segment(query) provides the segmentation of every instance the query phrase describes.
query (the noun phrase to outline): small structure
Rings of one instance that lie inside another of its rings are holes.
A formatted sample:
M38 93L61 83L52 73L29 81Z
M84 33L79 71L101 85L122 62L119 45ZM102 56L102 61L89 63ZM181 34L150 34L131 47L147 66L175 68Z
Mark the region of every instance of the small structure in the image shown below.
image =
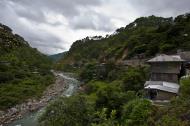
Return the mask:
M177 96L178 95L179 87L179 80L181 76L182 65L184 61L179 55L171 56L163 54L159 55L154 58L147 61L150 64L151 68L151 76L149 81L146 81L145 85L145 89L147 92L147 94L148 98L154 101L157 100L169 100L173 97Z
M162 81L146 81L145 86L145 90L147 90L147 94L149 99L154 100L170 100L172 97L177 96L179 89L179 85L175 83L168 82Z

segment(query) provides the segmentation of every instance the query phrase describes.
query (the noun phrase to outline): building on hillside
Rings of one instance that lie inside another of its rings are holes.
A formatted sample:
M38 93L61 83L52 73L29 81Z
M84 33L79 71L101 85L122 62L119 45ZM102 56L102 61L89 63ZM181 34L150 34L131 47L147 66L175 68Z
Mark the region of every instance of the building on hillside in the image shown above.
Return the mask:
M181 76L182 70L182 66L184 61L179 55L171 56L163 54L159 55L154 58L147 61L150 65L151 68L150 69L151 73L150 80L145 83L145 88L147 95L148 98L154 101L159 100L169 100L173 97L177 96L178 95L179 87L180 87L178 83L179 83L179 80L182 75Z

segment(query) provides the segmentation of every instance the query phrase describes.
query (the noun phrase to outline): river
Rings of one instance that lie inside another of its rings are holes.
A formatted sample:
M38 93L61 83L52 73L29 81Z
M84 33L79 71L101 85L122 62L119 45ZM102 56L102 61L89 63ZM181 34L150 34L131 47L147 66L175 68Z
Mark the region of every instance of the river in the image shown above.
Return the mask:
M9 126L37 126L38 124L38 118L44 111L46 107L49 103L44 107L42 108L37 111L30 113L24 116L22 119L18 120L15 121L8 125ZM65 82L68 86L68 88L67 89L63 91L63 93L52 100L49 102L51 102L59 97L64 96L64 97L68 97L72 95L77 89L79 84L79 81L72 77L71 74L65 73L56 73L56 76L59 76L63 78L64 80L64 84Z

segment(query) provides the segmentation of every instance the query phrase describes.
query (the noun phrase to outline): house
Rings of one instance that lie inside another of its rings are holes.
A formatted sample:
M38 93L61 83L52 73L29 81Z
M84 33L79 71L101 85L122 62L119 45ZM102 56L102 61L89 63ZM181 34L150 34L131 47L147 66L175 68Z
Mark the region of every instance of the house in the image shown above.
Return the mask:
M169 100L173 97L177 96L178 95L179 87L180 87L178 83L181 76L182 66L184 62L184 60L178 55L168 56L170 55L161 54L147 61L150 65L150 74L151 72L150 80L148 81L146 81L144 89L145 89L148 98L155 101L158 100Z
M147 98L149 98L151 100L169 100L173 97L177 96L178 94L179 88L179 84L169 82L161 81L146 81L145 85L145 89L147 92Z

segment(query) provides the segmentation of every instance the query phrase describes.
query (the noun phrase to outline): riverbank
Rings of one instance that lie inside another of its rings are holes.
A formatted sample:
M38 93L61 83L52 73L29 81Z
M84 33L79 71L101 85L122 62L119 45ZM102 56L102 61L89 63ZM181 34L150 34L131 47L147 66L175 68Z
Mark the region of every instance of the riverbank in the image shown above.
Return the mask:
M49 101L53 100L56 97L60 95L68 88L68 84L64 82L64 78L59 75L59 73L55 72L54 73L55 77L56 75L56 82L48 87L47 88L45 92L44 90L43 96L39 99L30 99L26 102L22 104L18 105L15 106L5 111L0 111L0 126L5 126L14 121L15 120L23 118L23 116L27 114L28 113L39 110L41 108L47 105Z

